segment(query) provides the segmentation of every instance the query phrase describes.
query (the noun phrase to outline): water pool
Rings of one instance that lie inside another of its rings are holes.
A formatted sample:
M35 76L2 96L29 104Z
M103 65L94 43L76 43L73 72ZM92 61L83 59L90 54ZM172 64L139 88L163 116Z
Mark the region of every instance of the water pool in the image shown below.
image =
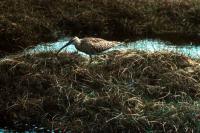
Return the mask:
M138 50L151 52L162 51L175 52L188 56L192 58L200 58L200 44L199 46L196 44L188 44L179 46L173 45L169 45L169 43L164 41L148 39L143 39L145 40L134 41L136 42L131 42L125 45L120 45L112 48L104 52L106 52L116 50ZM69 41L69 38L64 38L57 41L58 42L44 44L40 44L31 49L28 50L28 52L32 52L36 53L39 52L56 51L58 50ZM74 45L70 45L64 49L63 50L63 51L70 52L75 52L77 51ZM84 56L87 55L81 52L77 52Z

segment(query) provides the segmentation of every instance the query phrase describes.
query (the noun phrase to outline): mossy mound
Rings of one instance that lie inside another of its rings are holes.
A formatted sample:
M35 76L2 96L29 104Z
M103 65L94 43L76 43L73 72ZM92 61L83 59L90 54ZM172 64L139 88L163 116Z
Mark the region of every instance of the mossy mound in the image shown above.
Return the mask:
M92 64L87 65L87 59L75 54L61 53L57 59L53 53L42 53L30 55L15 55L0 60L0 119L1 125L10 126L17 123L22 126L15 126L11 128L23 129L22 125L26 123L53 129L57 130L79 132L113 132L126 131L145 132L149 131L162 132L198 132L200 128L199 112L200 88L200 64L185 56L173 53L160 53L162 52L151 53L132 51L123 52L115 51L100 56L96 56Z

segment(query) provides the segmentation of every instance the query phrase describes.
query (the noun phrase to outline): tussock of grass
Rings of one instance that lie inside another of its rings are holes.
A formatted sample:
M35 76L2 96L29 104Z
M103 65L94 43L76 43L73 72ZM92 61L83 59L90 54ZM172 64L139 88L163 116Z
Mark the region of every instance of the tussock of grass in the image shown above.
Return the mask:
M1 0L0 7L0 49L9 52L14 52L20 49L42 42L54 40L62 35L91 36L95 36L109 39L120 40L130 39L135 40L139 38L159 38L179 43L192 42L199 42L200 16L200 2L197 0L122 0L102 0L104 1L96 0L55 0L57 1L49 0Z
M33 55L19 55L0 60L0 112L1 124L12 125L15 123L33 123L39 126L56 129L61 129L64 131L89 132L97 132L102 131L107 132L126 131L149 132L147 131L166 132L198 132L200 128L199 114L200 82L199 63L192 60L182 55L178 55L174 53L151 53L132 51L122 52L116 51L95 58L95 60L92 64L88 65L86 59L75 54L61 53L57 59L52 53L41 53Z

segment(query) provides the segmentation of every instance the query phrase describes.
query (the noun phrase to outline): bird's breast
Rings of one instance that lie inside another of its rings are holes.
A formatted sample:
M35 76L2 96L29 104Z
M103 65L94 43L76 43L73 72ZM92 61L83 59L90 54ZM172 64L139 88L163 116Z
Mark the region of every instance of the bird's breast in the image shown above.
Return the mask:
M91 45L85 44L87 45L83 44L80 44L82 45L75 46L77 50L85 53L91 55L92 54L96 54L97 52L93 46Z
M88 38L87 39L83 39L79 45L75 45L76 49L83 52L87 54L95 54L100 53L108 49L113 47L115 43L113 42L108 41L101 39L97 39L91 38L93 39Z

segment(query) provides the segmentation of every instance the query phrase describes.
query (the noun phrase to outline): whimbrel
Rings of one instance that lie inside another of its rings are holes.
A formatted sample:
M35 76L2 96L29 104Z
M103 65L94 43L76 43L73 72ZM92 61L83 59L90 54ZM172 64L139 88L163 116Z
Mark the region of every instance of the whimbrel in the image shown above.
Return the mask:
M57 53L57 56L61 50L66 47L72 43L75 45L76 49L89 55L90 56L90 60L89 63L93 62L92 61L92 55L94 55L98 54L115 46L119 44L119 42L113 41L109 41L99 38L87 37L80 39L77 37L72 38L67 44L65 44L62 48L61 47Z

